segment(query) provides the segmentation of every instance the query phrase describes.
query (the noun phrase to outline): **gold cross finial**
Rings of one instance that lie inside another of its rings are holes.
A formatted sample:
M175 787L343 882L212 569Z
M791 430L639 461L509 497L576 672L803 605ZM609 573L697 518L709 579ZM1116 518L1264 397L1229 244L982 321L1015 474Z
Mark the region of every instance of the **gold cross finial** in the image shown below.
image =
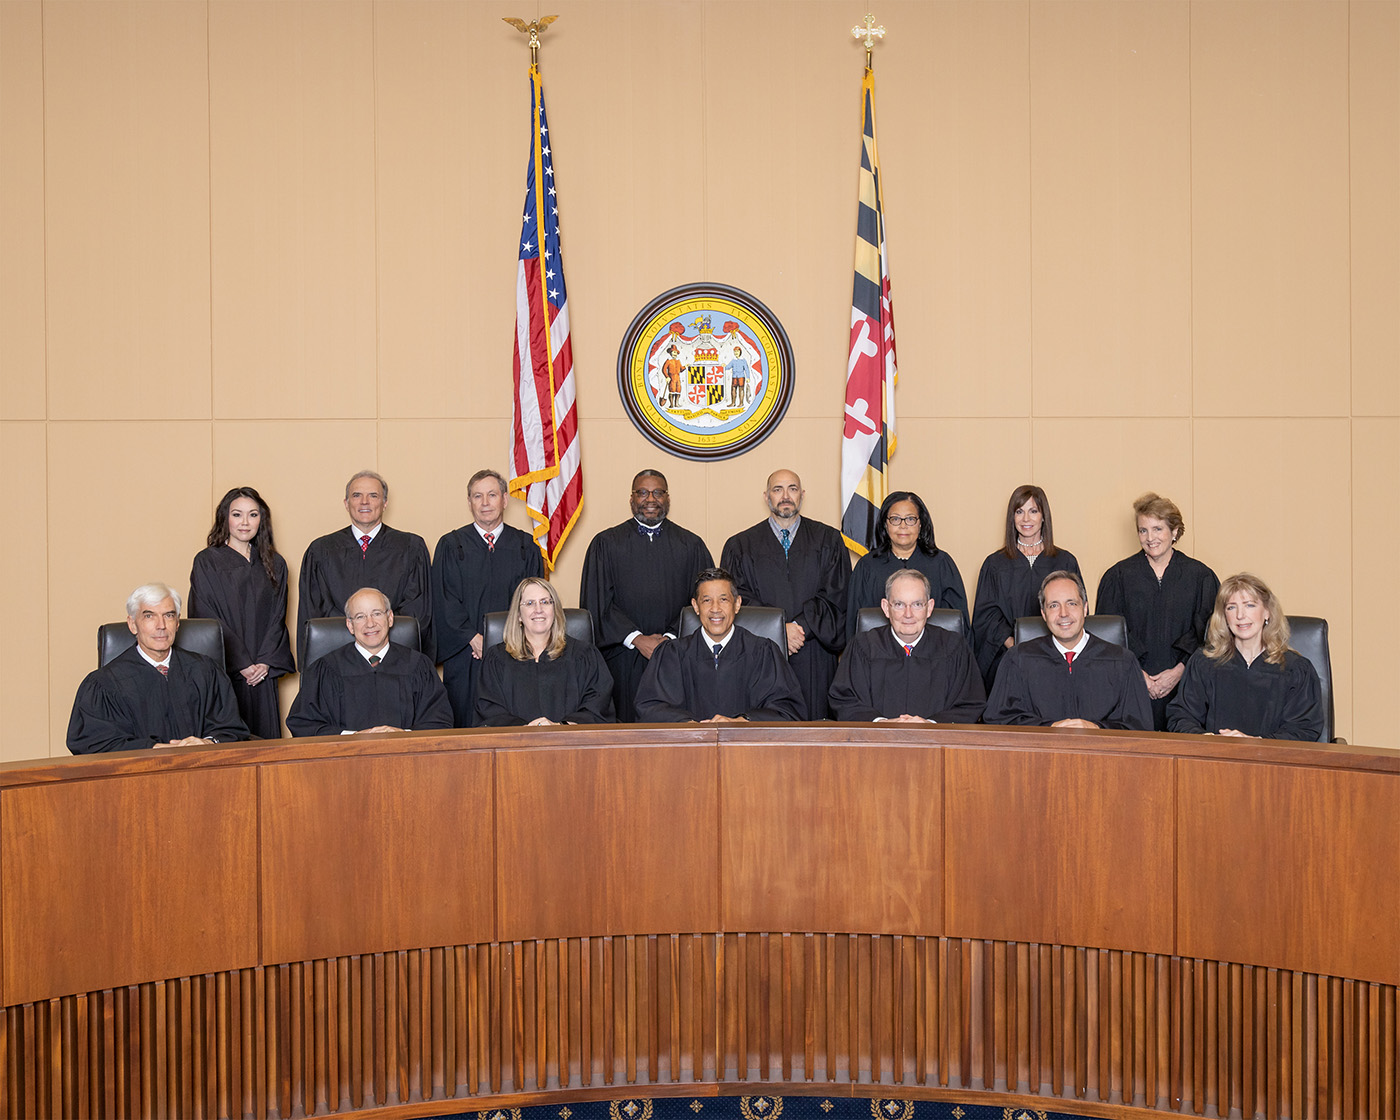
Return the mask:
M871 68L872 60L872 49L876 38L883 39L887 31L883 25L876 26L873 12L868 12L862 24L852 28L852 34L857 39L864 37L864 44L866 51L866 65L867 69Z
M540 44L540 34L546 27L557 19L558 15L547 15L527 23L521 19L513 17L502 17L503 20L521 32L529 35L529 46L532 57L532 66L537 65L537 55Z

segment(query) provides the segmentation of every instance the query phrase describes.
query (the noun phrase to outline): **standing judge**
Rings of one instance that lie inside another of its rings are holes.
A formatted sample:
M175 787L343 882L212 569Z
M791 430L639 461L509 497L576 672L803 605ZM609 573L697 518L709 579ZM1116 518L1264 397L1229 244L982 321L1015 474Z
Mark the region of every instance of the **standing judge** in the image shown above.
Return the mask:
M225 648L225 662L241 716L254 736L265 740L283 737L276 682L280 676L295 671L286 623L288 591L288 566L275 547L270 510L255 488L238 486L228 491L219 503L205 549L195 556L190 579L189 618L214 618L221 622Z
M637 718L644 722L717 722L803 720L805 713L800 687L783 650L774 641L751 634L733 623L742 602L732 576L721 568L707 568L696 576L691 606L700 619L700 629L686 638L661 644L648 664L637 695Z
M890 574L881 608L891 625L857 633L849 644L830 691L830 704L840 721L947 722L975 723L980 720L987 700L982 680L966 643L947 630L927 624L934 608L927 577L915 569Z
M676 637L671 629L689 601L696 573L714 564L710 551L699 537L668 519L670 504L667 480L659 471L645 470L634 477L630 499L632 518L593 537L585 556L581 580L581 606L592 612L602 652L614 683L614 705L619 722L635 722L637 689L650 658L661 644Z
M466 488L474 522L445 534L437 544L432 561L432 596L437 654L442 664L443 676L457 727L473 727L477 722L476 706L483 649L484 615L490 612L506 610L521 579L543 576L542 554L531 535L503 523L508 498L506 484L501 474L489 469L475 472Z
M1055 545L1050 505L1042 488L1028 484L1015 488L1008 502L1003 547L986 558L979 573L972 619L973 643L985 686L991 688L1002 656L1014 645L1015 619L1038 613L1038 592L1046 574L1054 570L1081 572L1075 555Z
M764 497L771 516L729 539L722 550L721 567L734 575L737 593L745 603L782 608L786 619L788 661L801 686L809 719L824 719L827 715L827 699L840 654L847 642L846 618L850 557L840 532L824 523L800 516L804 494L800 478L793 471L779 470L768 476Z
M984 719L988 724L1012 724L1080 728L1151 730L1151 708L1143 678L1130 651L1093 636L1083 629L1087 611L1087 595L1081 576L1059 570L1046 577L1040 592L1041 613L1051 634L1016 645L1003 658L994 687L988 699Z
M389 636L394 617L389 598L373 587L358 589L345 604L346 625L355 640L319 658L302 672L300 689L286 720L293 737L451 728L452 715L446 692L430 658L415 650L390 644Z
M613 722L612 680L601 655L590 642L567 639L564 611L551 584L540 578L522 580L510 600L502 643L488 649L483 660L478 705L479 722L485 726L537 725Z
M1168 706L1169 731L1316 742L1323 728L1320 681L1311 662L1288 646L1290 627L1279 601L1263 581L1247 572L1226 578L1217 595L1204 646L1191 655L1175 696Z
M876 523L874 548L856 562L850 581L847 620L847 636L854 632L858 613L861 608L878 606L883 598L886 580L893 571L911 569L921 571L929 580L935 605L942 608L959 610L965 631L969 636L968 607L963 581L954 559L936 545L933 523L924 501L914 492L898 491L889 495L882 504Z
M67 733L67 749L76 754L134 750L168 745L185 746L233 742L248 739L248 729L239 715L230 680L213 659L173 647L182 603L178 592L163 583L150 583L134 589L126 604L128 627L137 640L133 646L84 678L76 695Z
M304 622L309 619L342 615L342 605L359 587L378 587L398 605L400 612L418 619L422 652L432 659L434 651L430 563L426 544L420 536L395 529L383 523L389 495L388 483L374 471L360 471L346 484L344 505L352 521L348 527L311 541L303 557L299 580L298 629L298 663L305 663Z
M1149 492L1133 503L1141 552L1112 565L1100 580L1096 605L1098 613L1121 614L1126 620L1129 647L1138 660L1151 702L1154 730L1167 730L1167 706L1185 670L1186 661L1202 644L1220 583L1212 569L1175 548L1186 527L1176 503Z

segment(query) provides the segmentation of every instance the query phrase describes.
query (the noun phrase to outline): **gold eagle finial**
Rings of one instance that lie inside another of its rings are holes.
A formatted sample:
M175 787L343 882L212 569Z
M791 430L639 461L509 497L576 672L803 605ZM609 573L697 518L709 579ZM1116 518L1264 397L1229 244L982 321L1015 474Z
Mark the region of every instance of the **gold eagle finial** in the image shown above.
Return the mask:
M558 15L547 15L528 22L515 17L502 17L504 22L508 23L522 33L529 35L529 46L532 57L532 66L537 64L537 54L540 44L540 33L548 26L557 19Z

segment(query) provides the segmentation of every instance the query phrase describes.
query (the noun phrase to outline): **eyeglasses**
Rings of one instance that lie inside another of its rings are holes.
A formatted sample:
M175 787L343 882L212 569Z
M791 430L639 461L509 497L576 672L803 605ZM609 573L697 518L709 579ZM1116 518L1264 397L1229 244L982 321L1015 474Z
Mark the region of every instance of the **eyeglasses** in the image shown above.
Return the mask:
M890 515L886 517L887 524L894 526L903 526L912 527L920 524L920 517L916 515L899 516L897 515Z
M364 624L368 619L377 622L383 621L387 616L387 612L380 609L376 609L367 614L363 613L359 613L350 617L351 622L357 624Z
M665 489L637 489L632 492L633 497L639 500L643 500L649 497L657 499L662 499L666 497L669 492Z

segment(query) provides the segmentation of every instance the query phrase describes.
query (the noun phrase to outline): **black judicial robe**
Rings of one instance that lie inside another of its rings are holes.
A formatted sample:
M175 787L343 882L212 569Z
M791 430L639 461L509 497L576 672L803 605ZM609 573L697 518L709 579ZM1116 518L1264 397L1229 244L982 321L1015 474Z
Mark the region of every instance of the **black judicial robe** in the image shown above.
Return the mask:
M1191 655L1182 679L1168 707L1168 730L1180 733L1217 733L1224 727L1265 738L1317 742L1323 727L1320 684L1316 671L1309 660L1291 649L1286 651L1283 664L1268 663L1262 654L1250 665L1236 649L1226 662L1213 661L1202 649Z
M644 635L673 632L681 611L690 605L694 576L714 563L709 549L697 535L666 519L655 540L650 542L632 519L600 532L591 541L584 560L579 604L593 614L599 646L613 680L615 709L619 722L636 722L635 696L648 662L642 654L621 644L633 630Z
M569 640L556 659L545 655L538 660L516 660L501 643L486 650L481 665L481 680L477 711L481 726L519 726L543 716L557 723L614 723L611 677L601 654L589 642Z
M702 629L682 639L662 643L649 662L636 696L637 720L643 722L680 722L706 719L716 715L743 716L752 721L804 720L805 711L801 689L784 652L772 640L753 635L738 626L716 663L708 635Z
M956 564L946 551L942 549L931 555L916 547L909 559L901 560L891 551L882 555L871 552L857 560L850 579L848 612L846 622L848 639L854 633L859 609L867 607L879 607L884 596L886 580L894 571L911 568L923 572L929 579L936 608L958 609L962 616L965 634L971 639L967 599L962 578Z
M420 536L384 525L363 553L358 539L349 526L312 541L304 554L299 579L297 663L304 663L305 653L302 623L312 618L343 616L346 600L361 587L375 587L389 597L393 612L417 618L420 630L420 650L432 660L434 647L430 562L426 544Z
M1129 651L1091 635L1086 645L1073 662L1073 672L1049 635L1016 645L1004 656L984 714L985 723L1047 726L1062 719L1081 718L1107 729L1152 730L1151 705L1137 661Z
M300 690L287 716L287 727L293 736L333 735L385 725L412 730L445 729L453 727L451 708L444 688L429 657L411 649L391 644L378 667L371 667L352 642L316 660L302 673Z
M287 562L279 555L274 558L275 584L269 579L255 545L249 560L227 545L206 548L195 556L191 572L188 617L217 619L222 624L226 667L240 714L253 736L264 739L283 738L276 679L295 670L286 623L288 588ZM268 676L256 686L249 686L239 670L258 663L269 666Z
M979 574L972 617L973 645L985 685L990 688L995 680L997 667L1006 650L1005 640L1013 636L1016 618L1040 615L1039 589L1046 576L1055 571L1063 570L1079 574L1080 568L1075 555L1059 548L1053 556L1038 555L1029 562L1023 557L1010 557L1000 550L986 557Z
M475 527L469 524L444 535L438 542L432 561L432 596L436 649L457 728L478 725L476 706L481 662L472 656L470 641L476 634L485 632L484 614L507 610L515 588L522 579L544 576L541 552L530 534L503 524L497 529L495 549L490 550Z
M247 740L249 731L239 715L230 680L216 662L202 655L175 648L170 651L168 678L145 661L134 644L106 665L88 674L77 691L67 733L67 749L76 754L144 749L192 736L209 737L220 743Z
M734 575L743 604L782 607L787 621L801 624L808 637L803 647L788 660L801 686L809 719L824 719L827 715L827 699L839 656L847 641L846 617L850 563L849 552L840 533L828 525L803 517L786 555L768 519L730 538L723 548L721 566Z
M839 721L868 722L880 718L892 719L908 714L943 722L974 723L980 721L987 699L982 679L966 643L950 632L928 625L910 655L888 626L856 634L847 649L830 690L830 703Z
M1126 621L1129 650L1137 657L1142 670L1152 676L1185 661L1202 645L1220 583L1211 568L1176 549L1159 583L1145 554L1140 552L1111 566L1100 581L1095 613L1122 615ZM1154 730L1167 730L1167 707L1173 694L1151 701Z

